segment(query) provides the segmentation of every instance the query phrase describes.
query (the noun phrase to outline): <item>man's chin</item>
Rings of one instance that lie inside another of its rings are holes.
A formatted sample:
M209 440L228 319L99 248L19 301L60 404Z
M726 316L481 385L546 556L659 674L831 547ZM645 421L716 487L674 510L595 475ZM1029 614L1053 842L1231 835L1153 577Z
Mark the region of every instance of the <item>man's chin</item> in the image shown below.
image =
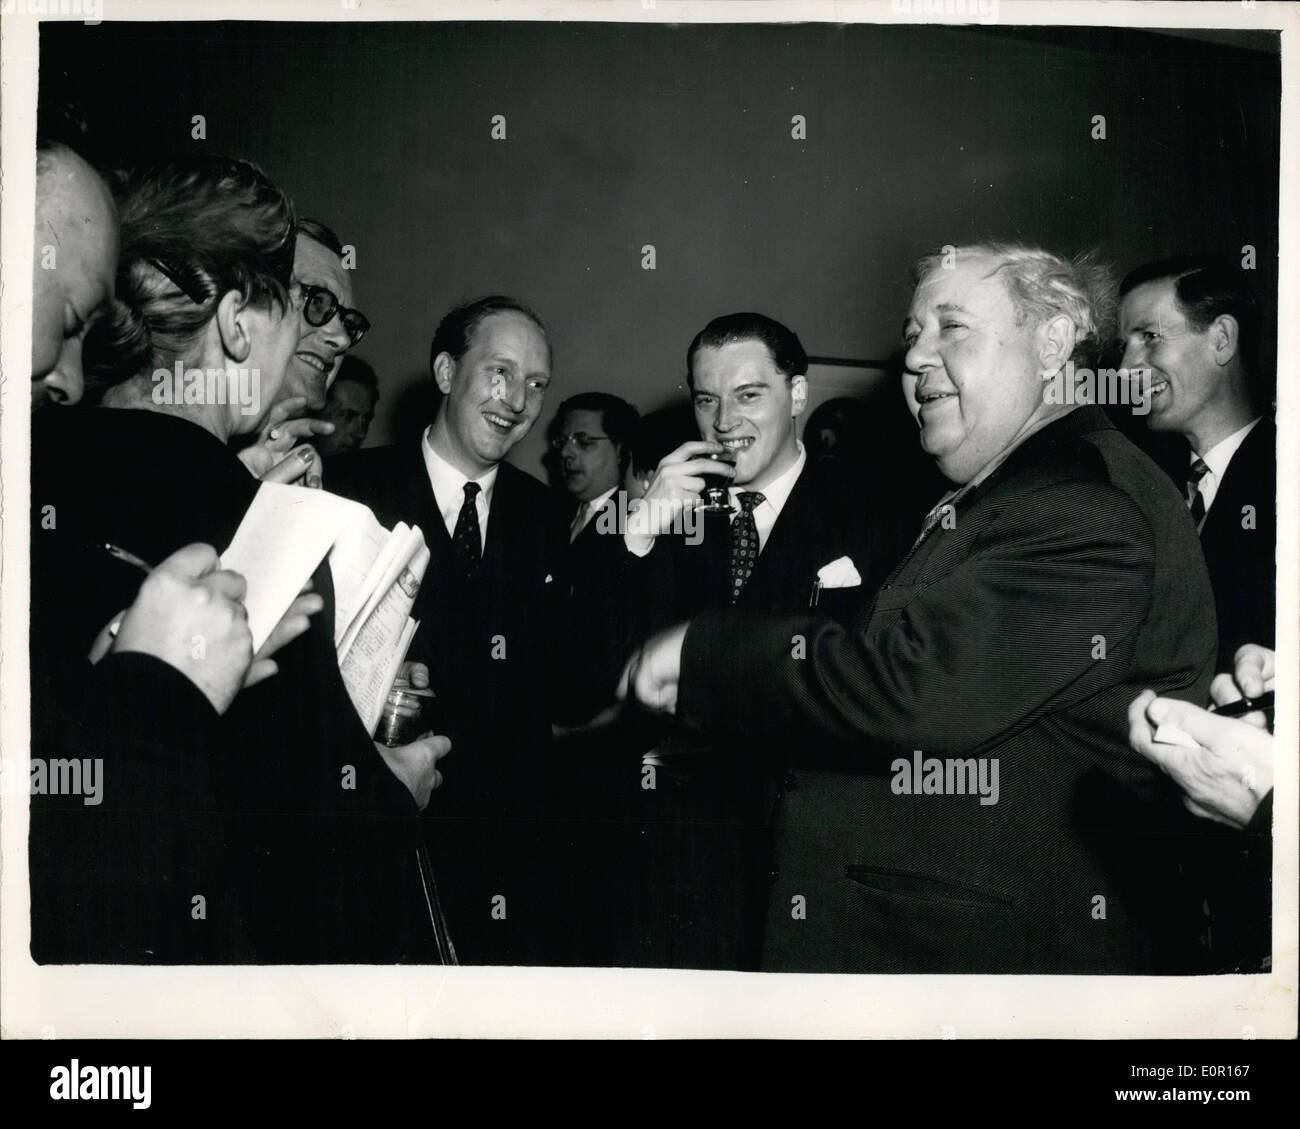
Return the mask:
M299 362L294 360L290 379L286 381L286 386L282 398L303 397L307 400L306 410L319 411L326 406L326 375L313 369L305 372Z
M492 432L486 434L478 441L476 454L486 463L496 463L502 461L518 442L522 436L517 429L507 436Z

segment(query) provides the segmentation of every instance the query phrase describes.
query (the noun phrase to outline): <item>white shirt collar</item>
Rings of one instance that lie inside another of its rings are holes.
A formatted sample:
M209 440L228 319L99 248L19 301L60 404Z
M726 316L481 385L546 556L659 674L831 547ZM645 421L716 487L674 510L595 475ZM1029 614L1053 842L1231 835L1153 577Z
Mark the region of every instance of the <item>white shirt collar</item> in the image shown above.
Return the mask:
M575 513L575 521L580 516L580 524L575 525L571 531L571 540L575 539L587 526L595 514L611 499L618 489L618 483L589 501L579 503L580 508Z
M790 467L760 491L765 500L753 511L761 549L765 546L768 537L806 464L806 451L803 444L797 441L798 456ZM749 487L733 487L730 491L733 502L739 508L737 497L742 491L749 492Z
M1231 460L1246 438L1262 417L1258 417L1245 426L1222 440L1207 452L1198 456L1194 451L1189 453L1189 463L1194 462L1199 457L1204 461L1217 480L1221 483Z
M602 506L611 498L618 489L617 484L584 504L587 510L588 514L593 514L599 511Z
M464 486L472 480L481 488L475 502L479 517L480 534L485 546L488 520L499 463L475 478L469 478L441 457L432 447L431 426L425 431L422 441L422 453L435 501L446 525L449 536L453 536L457 520L464 501Z

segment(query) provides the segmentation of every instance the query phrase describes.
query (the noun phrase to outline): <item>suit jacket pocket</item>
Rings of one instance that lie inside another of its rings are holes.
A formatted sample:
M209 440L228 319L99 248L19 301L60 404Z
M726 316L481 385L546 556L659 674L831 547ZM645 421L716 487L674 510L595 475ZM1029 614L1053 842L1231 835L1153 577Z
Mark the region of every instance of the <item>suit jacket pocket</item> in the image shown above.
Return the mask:
M1014 971L1023 964L1022 931L1012 926L1015 916L1012 899L997 892L924 874L862 866L846 867L847 933L842 971L886 973L990 973Z
M846 876L854 882L877 892L913 900L934 902L955 908L982 909L1008 909L1013 903L1009 896L973 884L957 882L932 875L893 869L853 865L847 865Z

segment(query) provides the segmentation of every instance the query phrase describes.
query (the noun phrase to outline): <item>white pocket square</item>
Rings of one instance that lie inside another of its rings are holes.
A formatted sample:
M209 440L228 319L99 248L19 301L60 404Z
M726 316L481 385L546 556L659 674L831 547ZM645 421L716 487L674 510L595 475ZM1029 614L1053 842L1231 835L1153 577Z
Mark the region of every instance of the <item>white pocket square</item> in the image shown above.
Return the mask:
M544 583L548 584L553 582L553 576L548 573L545 578Z
M818 571L817 575L820 586L828 589L860 586L862 582L861 578L850 557L844 556L821 567Z

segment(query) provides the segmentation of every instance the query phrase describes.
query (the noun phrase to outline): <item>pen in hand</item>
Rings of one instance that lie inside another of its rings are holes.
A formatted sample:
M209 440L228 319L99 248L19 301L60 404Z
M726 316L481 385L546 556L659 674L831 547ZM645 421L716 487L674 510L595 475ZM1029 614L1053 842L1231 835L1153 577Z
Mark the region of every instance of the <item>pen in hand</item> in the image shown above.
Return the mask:
M110 542L102 542L99 546L111 556L138 569L147 575L153 570L153 566L138 556Z
M1269 690L1257 698L1244 698L1221 706L1213 707L1211 712L1221 717L1236 718L1242 717L1252 712L1261 711L1272 714L1274 707L1274 692Z
M154 567L138 556L119 546L110 542L101 542L100 548L114 558L136 568L148 576L152 571ZM108 630L110 635L115 639L120 628L121 621L119 617L110 624Z

